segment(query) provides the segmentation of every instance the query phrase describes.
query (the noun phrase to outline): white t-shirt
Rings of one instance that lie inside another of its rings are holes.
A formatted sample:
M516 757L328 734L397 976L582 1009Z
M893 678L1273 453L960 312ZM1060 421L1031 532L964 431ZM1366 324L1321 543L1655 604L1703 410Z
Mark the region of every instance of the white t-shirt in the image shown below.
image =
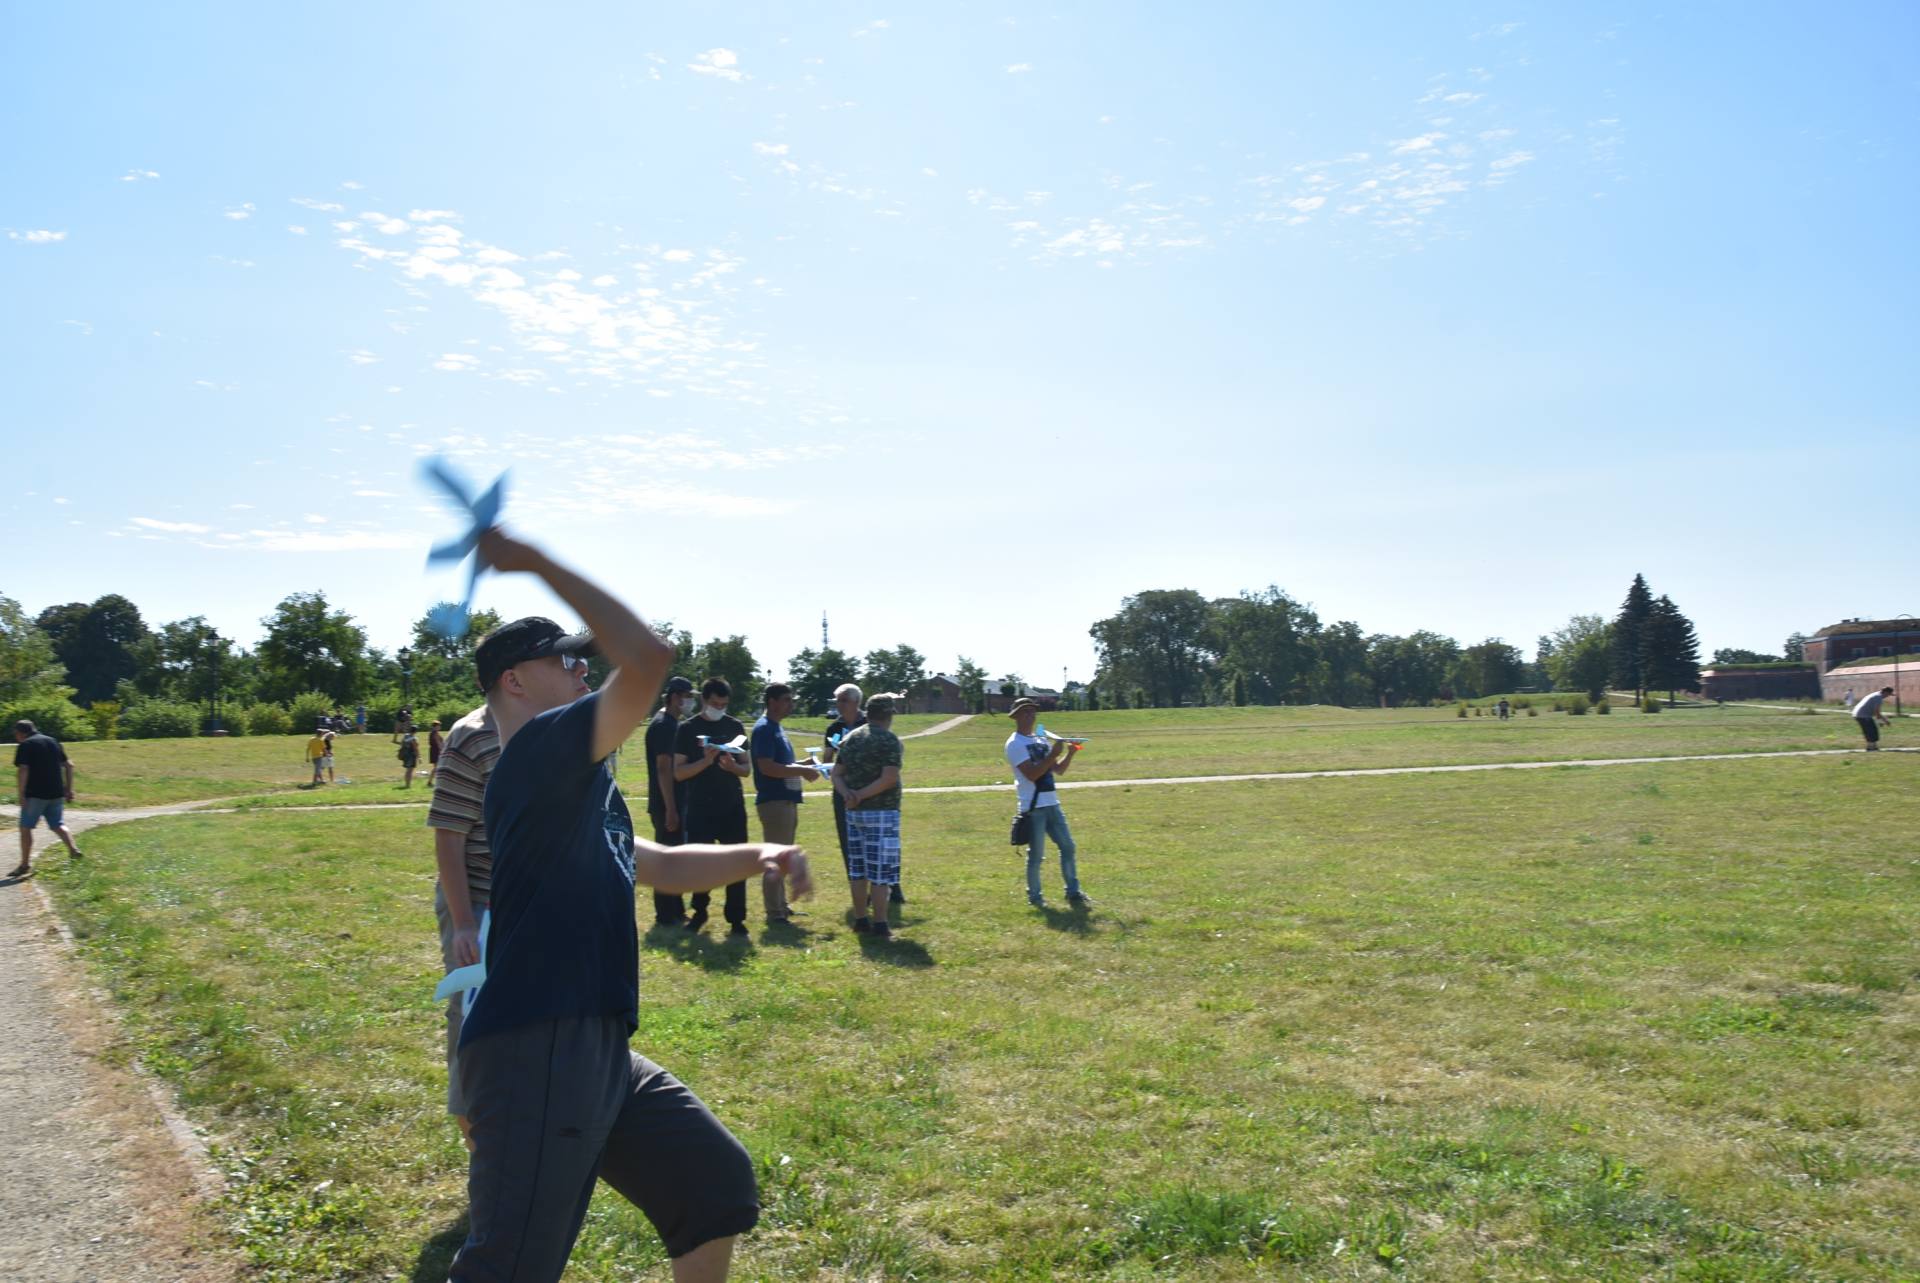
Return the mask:
M1869 719L1874 717L1878 714L1885 697L1883 693L1877 691L1862 698L1853 708L1852 715L1857 719Z
M1052 789L1050 775L1041 777L1046 781L1047 788L1029 779L1017 769L1021 764L1047 758L1052 754L1052 743L1044 738L1022 734L1016 731L1006 740L1005 753L1008 763L1015 768L1014 774L1018 793L1018 807L1024 811L1037 807L1060 805L1057 793Z

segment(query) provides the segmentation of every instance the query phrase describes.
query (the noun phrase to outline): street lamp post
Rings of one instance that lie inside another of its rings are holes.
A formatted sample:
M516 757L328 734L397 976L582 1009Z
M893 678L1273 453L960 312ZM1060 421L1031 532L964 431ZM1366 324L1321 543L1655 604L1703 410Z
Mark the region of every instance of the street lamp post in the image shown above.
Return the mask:
M1894 673L1893 682L1896 717L1901 715L1901 699L1899 673L1904 629L1896 622L1896 639L1894 648L1893 663ZM1911 620L1915 617L1910 614L1894 615L1895 620Z
M411 679L411 668L414 655L410 649L403 647L396 653L396 658L400 666L403 678L403 705L410 709L411 703L410 683Z
M208 640L211 648L212 688L210 700L210 732L216 734L222 731L220 712L220 665L222 640L216 630L210 630Z

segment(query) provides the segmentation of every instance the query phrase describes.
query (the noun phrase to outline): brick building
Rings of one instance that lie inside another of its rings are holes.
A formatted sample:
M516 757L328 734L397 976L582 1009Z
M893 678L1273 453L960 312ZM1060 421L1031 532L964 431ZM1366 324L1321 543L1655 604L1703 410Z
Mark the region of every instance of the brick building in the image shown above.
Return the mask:
M1920 647L1920 619L1899 618L1879 620L1851 619L1823 628L1805 643L1804 657L1815 667L1825 700L1840 701L1850 697L1856 701L1868 692L1892 685L1902 706L1920 700L1920 664L1904 658ZM1839 667L1857 660L1885 661Z
M1820 675L1810 664L1791 668L1709 667L1701 670L1698 689L1702 699L1714 700L1821 699L1822 695Z

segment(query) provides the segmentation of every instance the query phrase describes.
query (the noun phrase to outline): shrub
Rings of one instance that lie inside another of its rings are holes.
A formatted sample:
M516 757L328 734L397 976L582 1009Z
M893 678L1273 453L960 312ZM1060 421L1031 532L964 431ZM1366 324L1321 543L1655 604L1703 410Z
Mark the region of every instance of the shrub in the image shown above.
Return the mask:
M309 734L321 719L330 716L336 702L321 692L311 691L298 696L293 700L289 709L291 728L295 733Z
M119 734L119 717L123 706L116 700L101 700L94 703L87 711L87 716L92 728L94 738L106 740L117 739Z
M64 696L56 693L25 696L0 708L0 727L4 727L8 743L12 743L12 724L23 719L32 721L38 730L62 741L88 740L95 737L93 725L87 713Z
M1612 706L1610 700L1603 697L1594 704L1594 711L1600 715L1610 715Z
M244 736L249 733L250 727L247 708L243 705L225 705L222 710L219 727L230 737ZM211 730L211 722L206 724Z
M1529 697L1521 696L1511 700L1511 706L1515 709L1531 709L1534 701Z
M122 733L130 737L143 739L192 737L198 733L201 721L201 710L196 704L154 699L137 701L125 709L121 716Z
M288 735L293 727L292 719L287 709L275 703L260 703L245 710L248 730L252 735Z
M1657 697L1649 693L1642 699L1641 712L1648 714L1656 714L1662 711L1661 705Z
M1577 716L1584 715L1589 711L1590 705L1588 698L1583 694L1576 693L1565 696L1555 702L1563 704L1566 712L1571 715Z
M1539 714L1538 710L1529 704L1526 710L1527 717L1537 717ZM1601 711L1605 711L1604 707Z
M1457 706L1456 717L1463 719L1469 716L1468 706L1464 701Z

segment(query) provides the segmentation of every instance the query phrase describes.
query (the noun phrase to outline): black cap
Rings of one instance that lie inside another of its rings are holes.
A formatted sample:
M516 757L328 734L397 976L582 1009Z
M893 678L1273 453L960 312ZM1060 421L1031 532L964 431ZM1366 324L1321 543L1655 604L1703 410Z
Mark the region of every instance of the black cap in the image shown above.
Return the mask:
M483 692L489 692L506 670L522 662L554 655L574 655L591 656L597 653L597 646L589 632L569 635L555 622L543 617L526 617L503 625L487 635L476 650L475 659L479 684Z
M671 693L690 693L695 689L693 683L687 678L683 676L672 676L666 684L666 692Z

